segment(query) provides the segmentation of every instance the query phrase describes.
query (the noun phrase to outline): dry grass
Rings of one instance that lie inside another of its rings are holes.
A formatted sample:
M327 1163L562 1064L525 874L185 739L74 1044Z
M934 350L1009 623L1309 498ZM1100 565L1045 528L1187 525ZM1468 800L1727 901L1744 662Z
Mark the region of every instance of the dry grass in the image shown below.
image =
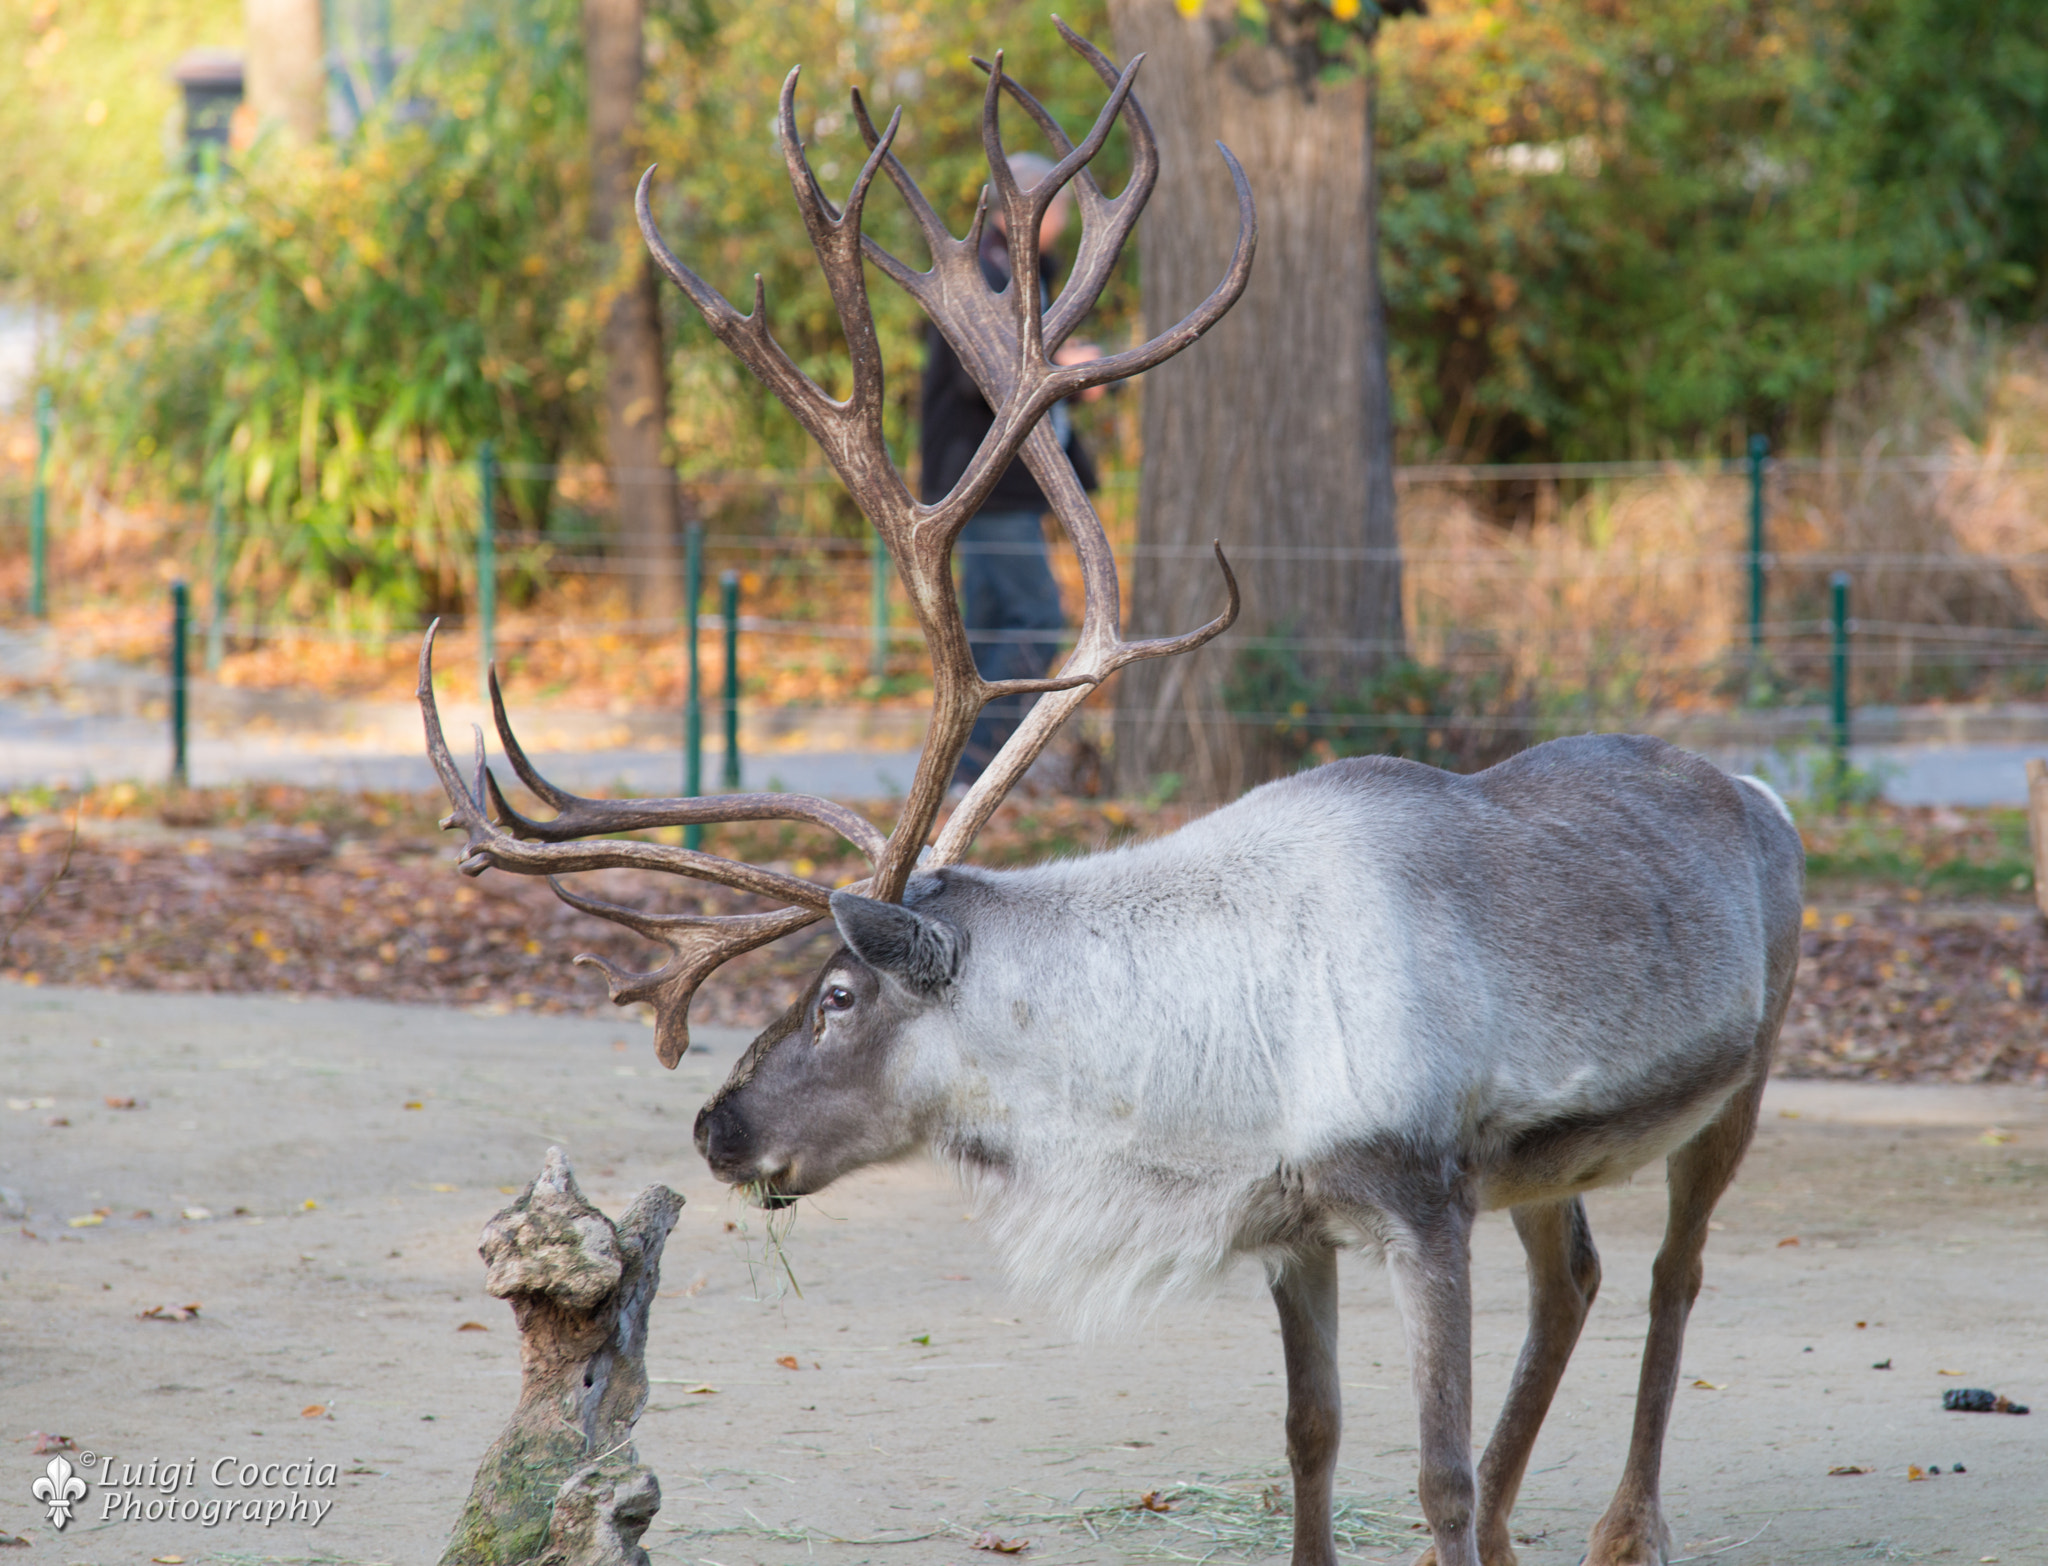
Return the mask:
M1083 1505L1083 1491L1063 1505L1053 1497L1014 1492L1022 1505L999 1504L988 1513L987 1522L1003 1532L1050 1528L1108 1545L1124 1558L1197 1562L1266 1560L1286 1556L1292 1543L1291 1485L1284 1474L1199 1477L1150 1492L1149 1498L1126 1494ZM1421 1518L1390 1500L1368 1503L1356 1497L1339 1495L1332 1511L1338 1554L1350 1559L1383 1560L1385 1552L1413 1550L1420 1538Z
M1858 701L2038 693L2048 650L2048 331L2003 344L1954 319L1912 334L1894 362L1840 401L1817 463L1786 463L1772 473L1766 544L1773 560L1765 618L1781 689L1809 691L1826 683L1820 660L1830 572L1850 570ZM1650 477L1485 484L1415 483L1402 490L1405 609L1416 655L1428 662L1510 667L1523 687L1569 693L1593 711L1622 714L1726 704L1742 693L1747 655L1748 478L1678 466Z

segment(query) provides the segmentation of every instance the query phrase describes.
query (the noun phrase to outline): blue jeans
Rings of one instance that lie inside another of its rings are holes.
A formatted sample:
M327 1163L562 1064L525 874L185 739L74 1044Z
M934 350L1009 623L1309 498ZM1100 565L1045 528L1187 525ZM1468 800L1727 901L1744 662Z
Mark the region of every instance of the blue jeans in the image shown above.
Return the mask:
M1046 674L1060 650L1058 641L1032 638L1018 633L1064 629L1065 623L1056 584L1050 570L1039 512L983 512L966 523L955 549L962 566L961 609L977 671L987 680L1040 678ZM1036 696L997 698L982 708L953 780L965 784L976 780L1036 701Z

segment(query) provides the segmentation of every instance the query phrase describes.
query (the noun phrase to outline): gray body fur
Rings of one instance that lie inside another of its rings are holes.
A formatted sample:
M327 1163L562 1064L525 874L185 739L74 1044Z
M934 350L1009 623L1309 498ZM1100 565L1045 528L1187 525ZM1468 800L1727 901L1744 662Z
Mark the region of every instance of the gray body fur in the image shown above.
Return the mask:
M1337 763L1263 787L1168 838L1119 851L1007 873L958 868L913 884L912 905L967 931L969 956L945 1005L914 1024L898 1063L900 1091L931 1108L926 1139L979 1176L1007 1265L1081 1319L1119 1319L1163 1293L1211 1281L1235 1254L1314 1240L1383 1242L1355 1175L1360 1160L1460 1170L1490 1209L1617 1182L1689 1138L1751 1075L1772 985L1771 947L1797 943L1802 855L1782 806L1692 756L1652 742L1600 738L1549 745L1471 778L1382 757Z
M1015 872L955 867L913 880L904 909L849 898L834 909L849 946L827 964L805 1014L764 1035L699 1121L699 1139L719 1174L800 1195L859 1165L923 1146L957 1161L974 1182L1012 1275L1084 1322L1108 1320L1214 1281L1239 1255L1263 1256L1281 1306L1296 1405L1330 1404L1290 1445L1335 1451L1335 1394L1309 1371L1334 1349L1333 1247L1362 1243L1393 1264L1421 1391L1427 1363L1457 1354L1465 1234L1478 1209L1567 1214L1554 1241L1582 1297L1564 1355L1598 1277L1576 1195L1705 1141L1719 1147L1697 1230L1744 1147L1797 961L1804 856L1788 813L1769 789L1655 740L1605 736L1552 742L1469 778L1386 757L1339 762L1266 786L1162 840ZM1440 1566L1466 1558L1473 1508L1438 1475ZM1456 1468L1455 1431L1432 1444L1425 1417L1424 1505L1433 1466ZM1657 1528L1653 1454L1632 1527L1647 1539ZM1324 1558L1298 1534L1297 1563ZM1462 1459L1470 1491L1469 1410Z

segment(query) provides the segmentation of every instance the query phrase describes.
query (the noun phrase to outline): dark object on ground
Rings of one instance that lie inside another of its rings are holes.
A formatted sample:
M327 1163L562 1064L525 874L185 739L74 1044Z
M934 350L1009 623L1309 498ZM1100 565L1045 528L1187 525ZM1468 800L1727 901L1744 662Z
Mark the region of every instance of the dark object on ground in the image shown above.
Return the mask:
M1881 1362L1874 1362L1870 1368L1877 1370L1890 1371L1893 1367L1891 1357Z
M521 1334L523 1389L512 1420L482 1462L441 1566L649 1566L639 1542L661 1505L654 1473L639 1464L631 1433L649 1395L644 1362L648 1311L657 1293L662 1250L683 1203L682 1196L659 1184L641 1193L617 1225L586 1201L560 1148L550 1148L537 1181L486 1225L481 1244L488 1293L511 1302Z
M2028 1405L2013 1402L2005 1396L1986 1389L1964 1388L1952 1388L1943 1392L1942 1407L1948 1411L2005 1413L2024 1415L2030 1412Z
M1951 1465L1951 1474L1963 1474L1967 1472L1966 1468L1961 1463Z

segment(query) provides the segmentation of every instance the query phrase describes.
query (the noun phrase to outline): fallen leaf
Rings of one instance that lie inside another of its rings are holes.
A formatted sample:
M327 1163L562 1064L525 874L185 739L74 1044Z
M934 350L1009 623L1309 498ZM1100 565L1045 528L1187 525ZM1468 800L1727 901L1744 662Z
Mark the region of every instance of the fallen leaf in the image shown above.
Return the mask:
M301 1409L301 1417L308 1418L315 1418L325 1415L328 1411L326 1405L312 1404Z
M404 1110L411 1111L416 1111L423 1110L424 1106L423 1101L406 1101L402 1106Z
M706 1383L701 1383L683 1388L684 1393L699 1395L716 1395L720 1389Z
M11 1110L19 1112L54 1108L56 1103L54 1097L10 1098L6 1100L7 1107Z
M1802 1240L1797 1236L1784 1237L1777 1242L1777 1247L1780 1248L1799 1246Z
M147 1209L138 1209L131 1213L131 1218L135 1220L147 1220L155 1218L153 1210Z
M188 1321L198 1317L201 1308L197 1301L180 1306L158 1305L150 1307L138 1313L138 1319L180 1322Z
M1926 1473L1919 1465L1909 1465L1906 1475L1908 1481L1920 1481L1928 1478Z
M181 1555L162 1555L151 1558L152 1566L183 1566L186 1558Z
M1935 1373L1942 1376L1959 1377L1965 1376L1967 1373L1961 1370L1953 1369L1938 1368Z
M68 1226L75 1229L80 1228L99 1226L105 1222L105 1215L96 1212L90 1214L74 1217L68 1220Z
M780 1367L794 1371L800 1368L797 1358L792 1355L785 1355L777 1358L775 1362Z
M1157 1513L1165 1513L1172 1510L1172 1502L1163 1499L1156 1490L1145 1493L1134 1503L1131 1509Z
M1727 1384L1717 1384L1705 1379L1696 1379L1691 1383L1694 1388L1717 1391L1726 1389Z
M438 1193L454 1193L457 1189L456 1185L445 1183L436 1183L431 1186L432 1190Z
M76 1445L73 1439L67 1435L32 1431L29 1437L33 1444L32 1455L40 1455L51 1452L76 1450Z
M59 1115L46 1118L45 1125L52 1127L69 1127L71 1123L68 1117Z
M307 1198L301 1203L301 1209L305 1211L310 1211L317 1210L320 1205L315 1199Z
M121 1096L105 1095L103 1101L108 1109L119 1110L131 1110L146 1107L143 1102L132 1096Z
M1987 1145L2002 1145L2016 1140L2016 1133L2003 1128L1994 1126L1986 1129L1978 1140Z
M972 1549L1005 1554L1018 1554L1029 1548L1030 1540L1021 1538L1012 1540L1004 1540L992 1531L984 1531L969 1545Z
M204 1221L212 1218L213 1214L210 1209L202 1206L193 1206L183 1209L181 1215L184 1219L192 1221Z
M490 1330L485 1324L474 1321L466 1321L457 1326L456 1332L486 1332Z
M517 1186L503 1185L497 1187L499 1194L512 1195L518 1194L521 1188Z
M1870 1467L1861 1465L1840 1465L1829 1468L1828 1476L1851 1476L1868 1474L1873 1471Z

